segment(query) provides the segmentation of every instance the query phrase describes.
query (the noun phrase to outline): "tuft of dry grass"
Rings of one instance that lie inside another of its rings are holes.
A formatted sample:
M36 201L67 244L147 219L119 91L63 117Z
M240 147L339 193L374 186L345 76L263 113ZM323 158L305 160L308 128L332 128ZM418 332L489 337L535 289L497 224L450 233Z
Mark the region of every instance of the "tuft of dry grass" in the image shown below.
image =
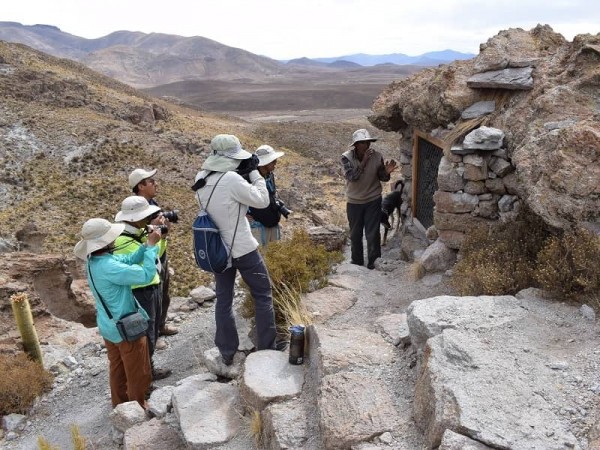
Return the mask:
M263 428L262 419L260 411L256 410L252 410L251 414L250 429L250 434L253 438L255 442L256 448L262 448L264 439L263 434Z
M425 268L421 262L419 261L415 261L410 267L409 271L411 277L413 281L417 281L421 279L425 276L426 272Z
M6 415L12 413L26 414L35 399L43 393L51 389L53 381L53 376L42 367L41 365L30 359L24 354L19 354L15 356L10 355L0 354L0 398L0 415Z
M41 450L60 450L59 446L54 446L49 443L46 439L39 435L37 441L38 445L38 449Z
M86 450L86 442L85 438L81 435L80 429L77 424L72 424L71 427L71 436L74 450Z

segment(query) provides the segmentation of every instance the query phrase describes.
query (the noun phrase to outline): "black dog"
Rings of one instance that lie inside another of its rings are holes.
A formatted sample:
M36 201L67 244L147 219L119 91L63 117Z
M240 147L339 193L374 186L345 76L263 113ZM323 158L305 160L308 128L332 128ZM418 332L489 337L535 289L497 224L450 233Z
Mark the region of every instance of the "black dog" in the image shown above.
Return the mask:
M385 196L382 201L381 222L384 228L384 234L382 242L382 245L386 245L388 232L393 226L396 221L396 232L401 224L401 216L402 194L404 187L404 183L402 180L398 180L394 185L394 190ZM395 220L395 216L397 216L397 221Z

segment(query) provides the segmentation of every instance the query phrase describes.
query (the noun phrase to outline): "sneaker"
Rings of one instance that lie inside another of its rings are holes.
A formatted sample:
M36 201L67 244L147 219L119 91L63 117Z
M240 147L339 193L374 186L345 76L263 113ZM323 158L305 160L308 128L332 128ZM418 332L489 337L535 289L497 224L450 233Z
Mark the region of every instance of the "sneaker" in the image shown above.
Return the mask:
M284 351L288 348L289 342L284 340L282 340L275 343L275 349L279 351Z
M152 374L153 380L158 380L163 379L169 377L172 373L173 372L169 369L164 368L160 369L153 369Z
M177 328L167 325L164 326L159 329L159 336L170 336L179 333L179 331Z
M369 262L367 266L367 268L371 270L375 269L375 265L374 262Z
M362 262L358 262L353 260L351 260L351 264L356 265L363 266L363 263Z

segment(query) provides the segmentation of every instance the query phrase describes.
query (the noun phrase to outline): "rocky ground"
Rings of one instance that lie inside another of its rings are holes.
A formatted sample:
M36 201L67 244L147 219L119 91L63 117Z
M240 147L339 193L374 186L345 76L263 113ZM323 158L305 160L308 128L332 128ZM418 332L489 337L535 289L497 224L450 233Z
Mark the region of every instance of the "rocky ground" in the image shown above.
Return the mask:
M45 346L46 363L53 365L55 370L60 371L52 391L41 399L27 418L24 428L6 437L0 442L5 449L37 449L37 436L42 436L50 442L62 449L70 448L70 425L76 424L95 449L112 449L116 446L111 437L111 426L108 416L111 410L109 393L106 355L99 338L94 334L76 327L76 338L80 343L89 342L77 348ZM370 328L376 329L375 319L383 314L404 312L411 301L436 295L450 293L444 276L434 275L417 282L411 280L409 264L400 260L399 248L391 241L376 270L371 271L344 263L335 270L355 270L352 276L360 277L364 281L354 306L334 320L337 324L364 325L366 316ZM156 352L155 358L158 367L170 367L174 372L169 378L155 382L159 387L173 385L187 377L205 371L203 351L213 347L214 325L214 306L210 301L191 311L187 311L189 303L186 298L175 298L173 302L172 322L180 328L180 334L166 338L167 348ZM245 432L222 448L231 450L253 448L248 422ZM414 386L398 386L396 394L402 402L411 397ZM246 335L248 324L239 317L240 335ZM65 332L72 327L65 321L62 326Z

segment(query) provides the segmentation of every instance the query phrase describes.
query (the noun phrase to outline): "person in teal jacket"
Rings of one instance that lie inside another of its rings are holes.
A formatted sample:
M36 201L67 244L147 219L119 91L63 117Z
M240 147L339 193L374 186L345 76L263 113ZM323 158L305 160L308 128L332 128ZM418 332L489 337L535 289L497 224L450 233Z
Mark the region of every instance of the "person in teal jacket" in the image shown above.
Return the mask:
M136 252L139 247L144 245L147 238L147 226L156 227L164 224L164 217L159 215L160 209L157 205L150 205L143 196L130 196L123 200L121 210L115 215L115 222L124 224L125 228L121 234L115 241L115 254L128 254ZM158 368L154 366L153 357L159 335L159 327L162 314L162 290L160 274L161 266L160 258L166 249L166 240L162 238L158 244L159 248L158 259L156 260L157 272L153 279L146 283L132 283L131 289L135 298L149 316L147 334L149 351L153 380L159 380L170 376L171 370L167 368Z
M128 401L137 401L142 407L146 407L145 396L151 383L151 373L147 337L143 336L135 341L127 342L122 339L114 322L126 314L139 310L131 290L131 284L144 284L153 279L156 274L155 262L159 249L157 245L161 237L158 229L148 235L147 244L139 247L135 253L124 255L113 255L114 242L124 229L124 224L112 224L105 219L94 218L86 221L82 228L81 234L83 239L76 244L74 251L75 255L86 262L86 267L88 282L96 303L98 329L104 340L109 361L109 380L113 407ZM100 297L112 315L112 321L108 316Z

